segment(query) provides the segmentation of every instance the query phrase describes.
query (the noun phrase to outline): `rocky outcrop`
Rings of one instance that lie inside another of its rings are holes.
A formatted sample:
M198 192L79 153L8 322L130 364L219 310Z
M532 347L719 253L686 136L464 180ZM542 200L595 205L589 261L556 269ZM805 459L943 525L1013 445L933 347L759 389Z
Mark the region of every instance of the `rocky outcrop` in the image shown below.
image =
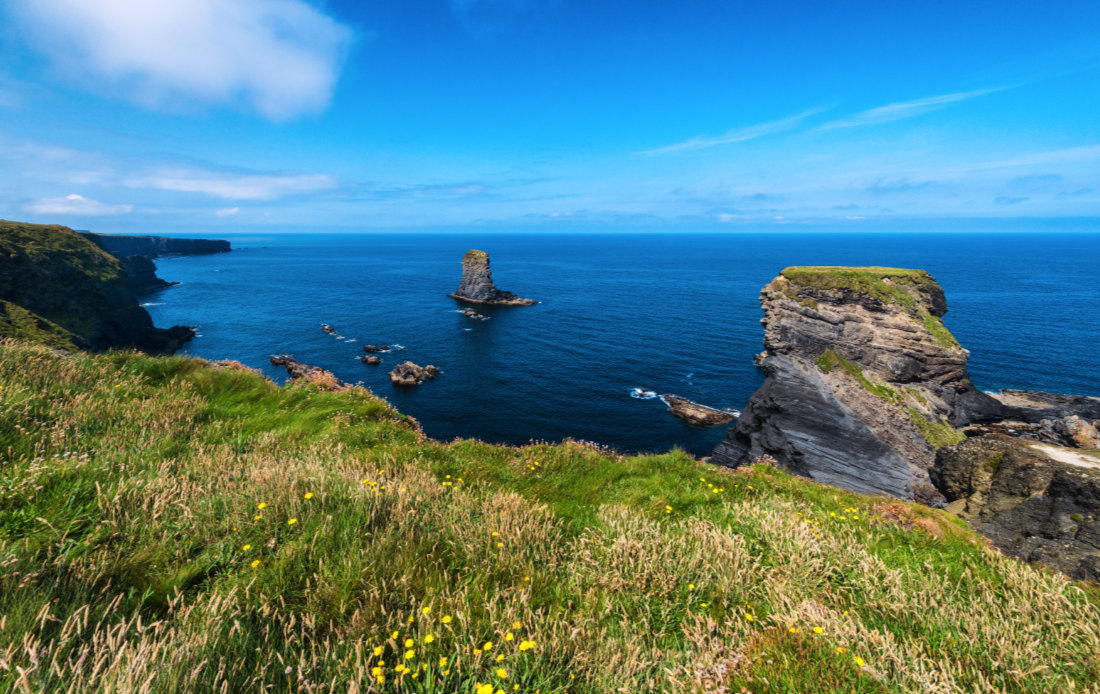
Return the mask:
M317 386L324 390L336 391L347 390L351 385L337 378L332 372L298 361L288 354L270 356L269 360L272 365L280 366L286 369L290 378L294 380L304 380Z
M489 256L486 252L478 250L470 250L464 256L462 262L462 277L458 290L447 296L464 301L482 304L509 305L531 305L539 303L533 300L519 297L510 292L497 289L493 283L491 276Z
M733 413L705 406L671 394L666 394L660 397L669 408L671 413L689 425L701 427L706 427L729 423L734 417Z
M78 232L83 236L107 252L119 258L131 256L143 256L150 259L167 256L202 255L229 252L231 248L229 241L222 240L181 238L146 236L135 236L104 234L88 232Z
M1100 420L1100 398L1021 390L1006 390L990 395L1004 406L1004 418L1033 423L1037 423L1044 419L1058 419L1070 416L1076 416L1088 420Z
M768 454L788 469L821 482L865 493L878 493L935 503L940 497L928 479L937 448L963 439L956 427L1001 415L1001 405L971 385L966 367L967 355L939 320L946 311L946 301L939 285L924 271L887 268L788 267L763 290L760 301L765 313L765 351L757 360L767 378L709 460L734 467Z
M365 364L374 366L381 364L381 358L374 355L368 354L361 357L361 361Z
M63 226L0 221L0 335L43 342L57 347L98 351L114 348L133 348L152 353L169 353L177 350L194 335L193 329L185 326L157 329L146 311L138 305L137 290L155 289L155 274L150 273L148 261L121 261L92 242L85 236Z
M947 508L966 520L1005 553L1027 561L1041 562L1079 579L1100 580L1100 458L1076 451L995 434L971 439L939 450L931 474L932 480L948 499Z
M332 326L326 323L322 323L321 326L322 331L328 334L336 334L337 330Z
M408 387L415 386L425 381L434 379L440 372L438 368L430 364L423 368L419 366L411 361L406 361L397 365L388 374L393 385L396 386Z

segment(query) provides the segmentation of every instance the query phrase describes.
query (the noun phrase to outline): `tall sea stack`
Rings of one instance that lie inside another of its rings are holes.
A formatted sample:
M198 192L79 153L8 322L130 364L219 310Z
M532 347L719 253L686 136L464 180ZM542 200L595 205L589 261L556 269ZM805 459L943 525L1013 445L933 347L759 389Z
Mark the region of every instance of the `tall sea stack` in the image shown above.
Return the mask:
M925 271L888 268L791 267L786 269L763 290L760 301L765 313L765 352L756 358L767 379L750 400L738 422L711 456L712 462L736 467L768 453L786 468L820 482L865 493L879 493L931 502L943 501L928 477L938 448L964 439L957 427L1000 414L1001 405L972 386L967 371L967 354L941 322L947 306L941 286Z
M532 305L539 302L531 299L522 298L510 292L497 289L492 282L489 255L484 251L472 249L465 254L462 261L462 278L458 289L447 296L464 301L482 304L507 305Z

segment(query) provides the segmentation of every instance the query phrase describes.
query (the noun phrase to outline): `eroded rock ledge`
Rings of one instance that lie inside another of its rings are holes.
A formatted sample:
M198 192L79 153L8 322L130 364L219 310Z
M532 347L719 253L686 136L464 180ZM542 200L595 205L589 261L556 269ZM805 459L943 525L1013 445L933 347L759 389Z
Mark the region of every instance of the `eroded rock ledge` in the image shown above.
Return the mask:
M473 248L465 254L462 261L462 278L458 289L447 296L460 300L482 304L524 306L539 303L534 300L519 297L511 292L497 289L492 280L488 253Z

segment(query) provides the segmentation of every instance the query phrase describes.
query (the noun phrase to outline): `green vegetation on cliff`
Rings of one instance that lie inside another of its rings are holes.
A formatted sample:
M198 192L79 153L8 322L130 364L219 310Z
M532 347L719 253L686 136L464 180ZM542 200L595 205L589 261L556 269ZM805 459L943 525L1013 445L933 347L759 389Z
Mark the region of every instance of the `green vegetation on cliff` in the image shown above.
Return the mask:
M900 393L884 383L873 381L866 376L861 366L845 359L836 352L830 348L815 360L815 363L822 372L829 373L838 367L842 368L857 380L864 389L876 396L892 402L899 402L902 398Z
M816 485L763 464L735 472L703 464L680 452L627 458L580 443L515 447L424 440L407 419L361 388L331 393L306 382L280 387L249 371L181 357L156 358L125 352L61 356L44 347L0 341L0 691L474 692L476 687L525 692L690 691L1083 691L1100 685L1100 612L1094 592L1062 576L1003 557L946 512Z
M913 309L918 302L909 288L921 290L938 289L936 282L928 273L922 270L880 267L861 267L804 266L786 268L779 273L795 284L807 288L825 291L849 291L869 296L885 304L899 305L907 309Z

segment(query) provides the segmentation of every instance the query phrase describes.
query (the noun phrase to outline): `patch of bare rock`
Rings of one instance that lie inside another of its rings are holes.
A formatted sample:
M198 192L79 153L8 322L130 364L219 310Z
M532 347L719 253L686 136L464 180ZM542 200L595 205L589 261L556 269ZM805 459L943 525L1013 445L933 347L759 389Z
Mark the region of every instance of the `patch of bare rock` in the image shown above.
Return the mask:
M406 361L393 368L388 374L393 386L408 387L416 386L425 381L432 380L441 372L438 368L430 364L424 367L421 367L411 361Z

